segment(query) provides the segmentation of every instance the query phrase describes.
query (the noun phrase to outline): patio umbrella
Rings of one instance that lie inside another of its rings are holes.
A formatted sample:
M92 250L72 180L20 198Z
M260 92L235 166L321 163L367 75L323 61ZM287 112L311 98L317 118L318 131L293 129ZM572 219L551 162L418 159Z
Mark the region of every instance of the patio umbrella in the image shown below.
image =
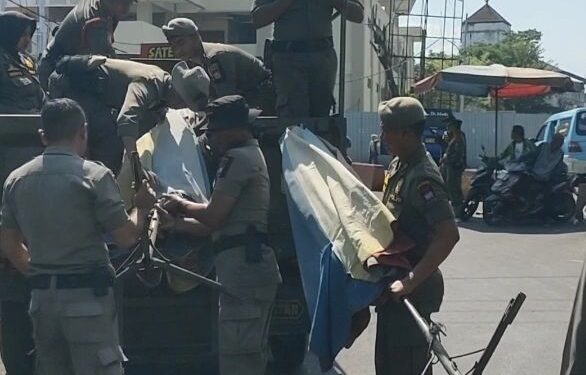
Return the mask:
M497 153L499 99L519 98L545 95L553 91L556 92L577 91L584 88L576 84L569 76L556 72L530 68L507 67L495 64L488 66L460 65L445 69L416 83L414 88L415 94L422 94L433 89L469 96L485 97L490 95L495 98L495 156Z

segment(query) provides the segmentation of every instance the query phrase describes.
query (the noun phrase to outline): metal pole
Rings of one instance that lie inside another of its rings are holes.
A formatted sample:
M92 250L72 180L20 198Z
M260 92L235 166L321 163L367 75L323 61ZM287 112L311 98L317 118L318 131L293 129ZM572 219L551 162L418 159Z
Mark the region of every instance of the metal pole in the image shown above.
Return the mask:
M499 112L499 91L497 88L495 91L495 147L494 145L495 152L495 156L498 156L498 130L499 116L498 118Z
M344 116L345 108L345 91L346 49L346 35L347 23L346 16L347 0L345 2L344 8L340 15L340 57L339 55L340 61L339 81L338 110L339 114L342 118Z

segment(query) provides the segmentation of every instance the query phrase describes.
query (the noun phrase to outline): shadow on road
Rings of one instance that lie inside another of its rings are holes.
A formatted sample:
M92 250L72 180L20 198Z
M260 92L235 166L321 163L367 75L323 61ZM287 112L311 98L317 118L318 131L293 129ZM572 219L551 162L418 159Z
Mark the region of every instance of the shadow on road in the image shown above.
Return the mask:
M476 216L465 222L460 222L459 225L462 228L482 233L497 233L520 234L531 234L554 235L583 232L586 231L586 226L582 223L575 224L571 223L545 223L537 221L518 224L506 224L499 226L490 226L485 223L481 217Z

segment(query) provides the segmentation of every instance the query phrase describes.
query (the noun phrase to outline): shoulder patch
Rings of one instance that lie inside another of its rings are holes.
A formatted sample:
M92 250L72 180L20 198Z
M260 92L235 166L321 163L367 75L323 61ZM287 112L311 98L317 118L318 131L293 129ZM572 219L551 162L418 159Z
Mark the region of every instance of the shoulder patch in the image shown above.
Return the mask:
M420 195L423 200L423 201L428 202L432 201L436 198L436 194L430 181L424 181L418 185L417 188Z
M217 178L222 178L226 176L233 163L234 159L234 157L230 156L227 156L223 157L219 164L219 165L217 173Z
M217 61L210 61L209 65L208 66L208 72L211 79L215 82L222 82L224 79L224 73L219 62Z

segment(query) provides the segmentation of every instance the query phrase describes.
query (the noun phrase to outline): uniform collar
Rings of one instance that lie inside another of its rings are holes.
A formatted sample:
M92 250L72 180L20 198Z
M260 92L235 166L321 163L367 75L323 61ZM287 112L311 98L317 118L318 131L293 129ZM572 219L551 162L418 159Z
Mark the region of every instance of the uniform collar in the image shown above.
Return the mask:
M415 164L426 157L426 150L422 143L407 159L403 161L401 159L400 162L401 166L406 166L411 164Z
M73 156L79 156L74 151L69 148L62 146L50 146L45 149L44 154L57 154Z

